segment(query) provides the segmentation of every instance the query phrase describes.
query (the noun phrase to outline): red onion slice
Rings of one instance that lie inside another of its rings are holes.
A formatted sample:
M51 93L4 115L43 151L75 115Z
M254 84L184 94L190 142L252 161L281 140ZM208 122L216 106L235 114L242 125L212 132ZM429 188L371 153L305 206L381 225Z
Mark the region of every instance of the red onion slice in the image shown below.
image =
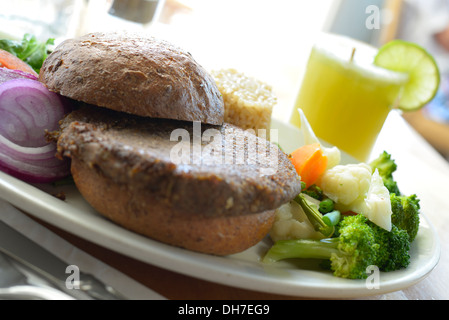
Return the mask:
M38 183L45 183L59 180L67 176L69 172L69 162L66 160L60 160L55 157L56 151L56 144L49 144L43 147L32 148L18 146L11 142L0 136L0 170L27 182Z
M31 79L23 78L6 81L0 85L0 169L16 177L28 182L48 182L60 179L68 175L69 171L68 161L55 158L56 144L48 143L45 137L46 130L51 131L59 129L59 121L72 109L65 99L55 93L51 92L41 83Z
M55 93L49 91L44 85L37 81L29 79L16 79L3 83L0 87L0 134L9 140L19 145L29 147L36 147L43 146L47 144L44 134L45 130L53 131L58 129L58 122L68 111L68 110L61 97Z

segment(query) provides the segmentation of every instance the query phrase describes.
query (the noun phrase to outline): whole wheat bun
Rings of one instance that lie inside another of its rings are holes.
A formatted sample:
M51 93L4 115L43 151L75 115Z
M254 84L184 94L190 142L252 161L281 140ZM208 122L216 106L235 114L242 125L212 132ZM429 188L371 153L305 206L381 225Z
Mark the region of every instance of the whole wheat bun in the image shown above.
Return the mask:
M220 126L224 120L224 109L223 100L215 82L205 69L195 61L189 53L164 40L138 34L109 32L110 33L92 33L73 39L69 39L58 45L45 61L40 71L39 79L49 90L70 98L90 104L142 116L190 121L199 121Z

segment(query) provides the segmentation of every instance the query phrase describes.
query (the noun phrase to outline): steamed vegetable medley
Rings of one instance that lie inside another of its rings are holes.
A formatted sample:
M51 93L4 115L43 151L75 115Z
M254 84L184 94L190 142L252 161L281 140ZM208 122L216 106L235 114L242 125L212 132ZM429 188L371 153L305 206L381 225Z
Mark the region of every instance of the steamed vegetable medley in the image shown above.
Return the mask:
M320 145L307 123L302 113L303 133L306 137L306 144L291 154L292 161L299 175L305 174L306 180L302 179L303 190L294 200L278 209L275 223L270 234L274 244L264 257L263 262L272 263L285 259L299 258L306 259L321 259L324 263L319 264L333 272L334 276L351 279L367 279L372 266L377 266L380 271L388 272L406 268L410 262L410 246L417 236L420 220L419 216L420 202L416 195L402 195L392 175L397 169L396 163L386 151L368 165L364 163L343 165L339 164L339 152L335 148L327 149Z

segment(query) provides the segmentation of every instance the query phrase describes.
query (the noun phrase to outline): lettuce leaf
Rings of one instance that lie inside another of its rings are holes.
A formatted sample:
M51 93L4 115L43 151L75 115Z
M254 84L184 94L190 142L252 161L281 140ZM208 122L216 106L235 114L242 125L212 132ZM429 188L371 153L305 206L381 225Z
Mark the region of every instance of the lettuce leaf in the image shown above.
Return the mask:
M8 39L0 39L0 49L7 51L13 54L28 64L38 73L44 61L47 57L50 50L50 46L54 44L54 38L49 38L46 42L40 41L33 35L25 34L21 41L12 40Z

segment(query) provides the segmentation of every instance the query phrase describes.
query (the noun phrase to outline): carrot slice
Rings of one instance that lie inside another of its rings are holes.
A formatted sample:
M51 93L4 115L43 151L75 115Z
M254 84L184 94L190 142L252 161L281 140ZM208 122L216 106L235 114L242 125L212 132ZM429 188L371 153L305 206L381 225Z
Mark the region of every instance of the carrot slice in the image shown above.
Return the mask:
M19 58L7 51L0 49L0 67L3 67L9 69L18 70L32 74L36 76L38 76L38 75L33 69L33 68Z
M326 170L328 161L327 156L324 155L320 144L312 144L306 145L296 150L292 153L290 159L302 181L306 184L306 187L313 185L324 172Z

